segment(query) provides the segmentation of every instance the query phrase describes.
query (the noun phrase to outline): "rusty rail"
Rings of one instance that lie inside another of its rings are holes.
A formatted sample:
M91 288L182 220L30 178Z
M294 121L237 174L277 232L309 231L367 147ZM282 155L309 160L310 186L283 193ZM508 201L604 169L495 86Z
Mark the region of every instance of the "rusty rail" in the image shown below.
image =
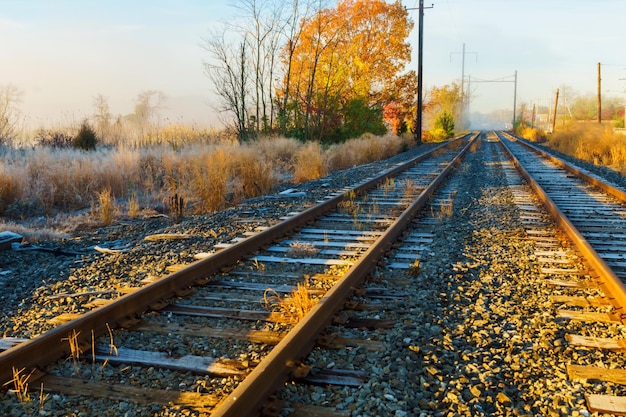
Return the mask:
M511 159L518 170L537 194L545 207L552 216L556 222L566 233L590 264L600 276L602 280L599 283L605 294L610 301L623 322L626 323L626 314L623 310L626 305L626 287L621 280L599 255L595 250L563 213L537 182L520 163L507 146L503 140L499 141ZM564 162L560 161L559 166L567 166ZM594 178L592 184L595 185L598 181ZM573 173L578 170L567 170ZM582 178L587 180L588 175Z

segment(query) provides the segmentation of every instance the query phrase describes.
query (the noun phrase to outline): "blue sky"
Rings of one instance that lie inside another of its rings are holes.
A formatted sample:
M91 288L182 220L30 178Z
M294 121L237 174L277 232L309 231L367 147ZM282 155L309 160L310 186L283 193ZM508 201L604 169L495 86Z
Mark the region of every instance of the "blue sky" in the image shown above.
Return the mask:
M24 91L22 110L36 126L78 121L93 111L93 99L98 93L108 97L113 113L122 114L132 112L134 98L144 90L161 90L168 98L166 116L173 120L211 124L217 121L209 104L211 100L211 85L203 72L202 63L208 57L200 46L203 37L222 20L235 18L238 12L225 0L0 0L0 84L12 83ZM623 0L570 1L554 0L425 0L425 5L435 7L424 12L424 88L460 82L462 62L461 49L466 44L465 75L474 80L513 79L512 75L518 71L517 102L548 104L557 87L568 86L579 94L596 93L597 62L602 62L604 94L623 98L626 74L626 26L623 22L626 6ZM486 112L502 108L513 109L513 83L481 83L473 82L471 110ZM410 65L417 69L417 27L411 37L415 60ZM406 7L416 7L418 0L402 0ZM418 13L410 12L416 23Z

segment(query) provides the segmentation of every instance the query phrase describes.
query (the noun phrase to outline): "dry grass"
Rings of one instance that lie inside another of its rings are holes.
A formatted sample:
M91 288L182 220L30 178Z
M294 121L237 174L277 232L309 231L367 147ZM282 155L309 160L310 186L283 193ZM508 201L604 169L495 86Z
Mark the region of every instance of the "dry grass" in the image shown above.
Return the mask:
M295 155L294 180L297 183L303 182L319 178L327 174L327 169L324 161L324 157L321 145L319 143L311 142L305 145L297 151Z
M296 241L289 244L290 248L287 252L287 255L292 257L299 258L304 258L313 256L318 254L319 250L314 244L305 242Z
M585 123L580 123L572 122L557 130L549 139L547 143L548 146L558 151L597 165L609 167L623 173L626 173L626 136L616 133L609 124Z
M442 219L445 218L449 218L453 216L454 208L453 200L450 198L451 199L442 200L440 204L440 209L438 214L438 218Z
M144 134L142 141L151 145L143 148L135 146L101 147L96 151L87 152L71 149L40 147L17 149L0 148L0 216L22 220L43 216L51 218L60 214L88 208L98 202L97 217L105 225L115 220L116 207L126 206L129 217L140 215L139 206L148 209L166 205L172 195L179 195L186 203L189 210L197 214L211 213L248 198L270 193L280 181L292 179L296 183L319 178L330 172L389 157L411 146L411 139L392 136L377 137L369 135L324 149L317 143L303 143L282 137L270 137L243 144L216 137L209 137L209 131L173 126Z
M62 239L66 239L70 237L69 231L65 230L59 225L57 228L44 225L39 219L29 222L18 223L8 220L0 220L0 232L9 231L22 235L26 241L34 243L51 240Z
M140 210L140 205L139 200L135 192L132 192L130 196L129 195L128 206L128 216L132 218L136 218L139 216Z
M327 167L330 172L344 169L393 156L411 147L414 143L412 139L407 136L400 137L393 135L388 135L380 137L369 134L365 134L360 137L355 139L351 139L341 144L331 146L326 153Z
M111 192L110 188L106 188L99 193L98 194L98 208L91 211L95 211L94 217L98 219L102 225L111 225L115 217L116 211L116 207L115 200Z
M61 339L63 341L67 341L69 346L70 354L69 359L72 363L76 374L80 376L80 370L79 363L81 354L82 355L83 351L80 346L78 339L80 332L77 333L76 330L74 330L69 334L67 338Z
M296 288L292 291L290 295L282 298L276 291L269 289L265 291L263 302L268 310L273 311L278 311L285 315L291 323L295 324L302 320L311 309L317 304L318 300L312 297L309 291L309 285L306 283L298 283Z
M526 139L532 142L543 142L546 140L546 136L544 132L536 128L532 128L527 126L523 126L518 130L517 134Z
M29 380L34 372L33 369L29 374L25 374L25 368L19 369L12 367L12 371L13 379L4 384L4 386L13 384L13 391L25 414L30 416L43 415L42 411L49 394L43 392L43 384L41 384L37 400L33 397L29 391Z

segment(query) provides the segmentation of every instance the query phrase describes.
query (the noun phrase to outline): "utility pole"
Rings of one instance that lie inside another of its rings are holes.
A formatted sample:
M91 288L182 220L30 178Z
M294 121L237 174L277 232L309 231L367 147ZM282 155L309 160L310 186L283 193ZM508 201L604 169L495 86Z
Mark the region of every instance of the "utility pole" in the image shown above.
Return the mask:
M601 64L602 63L598 62L597 67L597 106L598 112L597 117L598 123L602 123L602 117L601 96Z
M552 128L552 133L556 132L555 131L555 128L557 115L557 111L559 94L559 90L557 87L556 92L556 97L555 101L553 117Z
M516 113L516 106L517 86L517 71L516 69L514 76L515 77L514 82L514 93L513 112L513 118L512 127L513 131L515 131Z
M419 7L417 8L419 15L418 24L419 24L418 47L418 89L416 123L415 136L415 140L418 145L422 143L422 106L423 108L422 99L423 83L422 81L423 77L422 73L423 63L423 23L424 9L423 0L419 0ZM416 10L416 8L405 9L408 10ZM435 6L433 5L427 8L432 8Z
M626 129L626 100L624 103L624 129ZM620 81L626 81L626 78L620 78ZM624 93L626 93L626 84L624 87Z
M463 43L462 50L461 55L462 53L462 67L461 88L461 97L462 101L463 109L465 109L465 95L464 82L465 78L464 74L465 66L465 58L466 54L465 43ZM467 52L467 54L474 54L476 57L476 62L477 60L477 53L475 52ZM452 55L454 54L458 54L460 53L458 52L453 52L451 53L450 54L450 60L452 59Z

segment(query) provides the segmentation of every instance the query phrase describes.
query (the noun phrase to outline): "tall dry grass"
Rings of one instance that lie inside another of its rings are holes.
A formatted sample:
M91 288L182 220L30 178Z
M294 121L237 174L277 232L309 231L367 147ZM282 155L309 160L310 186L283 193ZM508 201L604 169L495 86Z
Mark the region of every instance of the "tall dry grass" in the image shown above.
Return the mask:
M48 216L101 205L104 191L117 206L116 215L125 212L135 218L142 208L164 207L174 194L185 201L187 211L199 214L214 212L244 199L270 193L281 180L300 182L319 178L330 172L392 156L411 146L412 141L394 136L377 137L366 135L326 149L316 143L301 143L296 140L279 137L266 138L243 144L234 142L205 139L204 143L179 141L176 147L170 143L145 147L102 147L92 153L70 149L41 147L0 150L0 216L16 219L43 215Z
M572 122L557 130L549 138L547 145L552 148L560 152L594 164L600 166L606 166L624 174L626 173L626 136L616 133L612 127L608 124L584 123Z
M378 160L385 159L397 154L409 148L414 145L414 140L408 136L397 136L389 134L381 137L366 133L359 138L351 139L343 143L331 146L327 151L325 157L328 171L331 172L344 169Z

